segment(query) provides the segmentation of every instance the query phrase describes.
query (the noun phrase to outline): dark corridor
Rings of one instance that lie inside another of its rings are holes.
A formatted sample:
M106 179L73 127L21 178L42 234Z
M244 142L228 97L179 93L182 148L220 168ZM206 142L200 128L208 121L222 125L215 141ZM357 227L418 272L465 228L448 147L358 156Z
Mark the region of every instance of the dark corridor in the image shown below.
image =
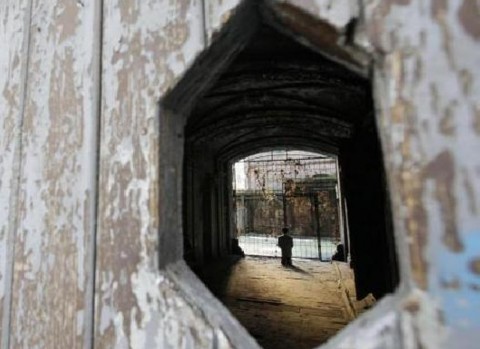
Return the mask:
M183 214L184 258L193 270L201 275L203 267L224 259L230 254L234 227L233 210L232 163L253 154L274 149L292 149L333 154L338 158L343 208L341 214L345 222L344 241L355 277L356 296L361 299L371 293L378 299L387 293L393 292L399 280L389 204L380 144L376 129L370 80L327 58L317 51L297 43L289 33L280 33L263 19L258 18L258 23L249 27L250 34L245 34L242 40L235 40L244 23L240 15L218 38L217 42L196 67L189 84L181 85L165 102L166 106L187 104L176 109L189 110L180 112L185 119L167 125L178 138L173 140L165 136L164 147L173 147L184 138L182 209ZM201 78L209 69L214 76L201 83ZM220 61L221 69L209 63L209 54L213 62ZM186 102L189 94L195 102L191 105ZM198 86L203 86L196 95L191 92Z
M229 253L232 230L232 208L231 165L235 160L261 151L280 147L338 154L343 192L348 209L349 236L346 240L355 272L358 296L362 297L372 292L377 298L392 291L398 282L395 252L380 145L375 125L371 88L369 80L301 45L266 25L260 25L258 31L217 80L195 105L188 118L185 131L184 190L184 243L187 262L195 268L212 259L223 257Z

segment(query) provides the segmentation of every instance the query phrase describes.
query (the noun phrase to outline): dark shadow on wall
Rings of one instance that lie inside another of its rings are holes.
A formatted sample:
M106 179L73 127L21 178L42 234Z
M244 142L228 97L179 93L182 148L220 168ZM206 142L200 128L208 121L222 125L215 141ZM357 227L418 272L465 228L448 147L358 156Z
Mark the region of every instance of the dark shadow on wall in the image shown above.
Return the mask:
M358 299L364 298L371 292L377 299L394 290L399 281L398 263L396 254L388 192L379 140L372 114L370 114L363 123L358 126L351 138L345 143L341 149L339 158L343 173L342 179L344 191L348 203L350 239L351 246L350 251L352 260L351 264L355 272L355 280Z

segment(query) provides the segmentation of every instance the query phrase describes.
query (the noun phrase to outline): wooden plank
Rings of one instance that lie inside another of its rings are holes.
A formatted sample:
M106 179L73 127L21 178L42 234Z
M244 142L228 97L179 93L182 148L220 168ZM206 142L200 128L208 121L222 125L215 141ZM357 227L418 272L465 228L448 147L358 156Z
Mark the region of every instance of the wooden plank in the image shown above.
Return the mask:
M0 12L2 16L0 23L0 88L3 92L0 96L0 114L2 118L0 130L0 204L0 321L2 321L0 328L0 341L4 347L8 344L9 337L12 272L13 267L12 256L14 246L13 241L17 220L15 216L15 209L17 204L18 184L18 178L17 171L19 167L20 155L20 130L23 113L26 66L24 58L28 49L28 36L25 26L29 16L28 0L16 3L10 1L0 5Z
M183 132L182 115L174 115L173 110L159 109L159 102L183 75L204 48L204 36L203 3L184 0L152 0L139 2L111 1L104 5L103 86L101 136L97 263L95 346L101 348L122 347L143 348L230 348L232 338L255 349L255 343L241 327L208 291L181 260L182 236L178 224L181 177L182 149L175 147ZM202 59L200 73L196 71L194 83L184 82L182 92L170 99L182 112L198 93L198 86L204 86L205 69L216 71L216 65ZM233 53L221 46L213 54L221 64Z
M0 144L0 343L1 347L7 347L10 316L12 269L13 238L16 224L15 211L17 203L18 177L17 173L20 161L20 131L23 113L24 97L24 89L26 77L26 65L28 53L28 34L27 25L29 18L29 1L25 0L20 1L13 0L0 2L0 92Z
M22 135L22 158L20 175L19 209L16 214L19 221L15 242L13 291L10 346L17 348L76 348L89 347L91 340L90 325L92 321L93 275L92 247L95 218L97 129L98 67L98 9L93 1L39 1L33 1L32 10L27 94Z
M376 95L380 109L378 124L383 134L385 159L391 181L396 225L401 234L409 235L409 249L414 280L418 286L426 288L431 280L439 280L438 275L429 273L439 271L427 268L429 263L438 262L436 254L428 254L427 249L462 254L465 249L465 240L470 231L479 230L480 185L477 179L480 160L473 149L480 149L480 132L478 112L478 98L480 94L480 82L478 38L473 37L465 27L460 15L462 8L460 3L449 6L445 4L432 2L430 7L425 9L416 2L404 1L395 5L376 4L366 8L368 22L367 31L372 45L376 50L389 53L382 58L377 66Z
M99 223L97 250L97 280L95 336L95 346L100 348L125 347L159 348L208 347L218 334L202 317L198 310L187 304L173 283L158 270L158 251L167 249L158 245L159 220L169 217L159 217L159 205L176 206L176 201L159 202L159 190L160 128L168 127L160 119L158 104L163 95L181 77L204 46L203 2L180 0L122 1L105 1L104 9L103 82L99 192ZM170 179L174 185L181 185L181 179L174 175ZM182 236L170 238L175 249ZM181 156L181 150L177 155L172 148L172 156Z
M403 279L408 280L411 276L416 286L426 290L441 302L445 326L450 326L449 346L465 347L477 342L480 328L480 313L467 311L461 304L478 309L480 305L478 294L472 286L480 273L469 266L472 261L479 260L480 232L480 183L479 179L480 119L479 107L480 89L479 51L480 29L480 9L478 1L428 1L424 4L409 0L390 2L373 1L365 10L367 18L367 33L373 49L386 54L378 61L375 86L379 108L378 125L381 130L386 164L390 181L397 239L400 243L400 252L403 257ZM435 347L442 333L430 331L417 319L423 335L420 339L424 347Z

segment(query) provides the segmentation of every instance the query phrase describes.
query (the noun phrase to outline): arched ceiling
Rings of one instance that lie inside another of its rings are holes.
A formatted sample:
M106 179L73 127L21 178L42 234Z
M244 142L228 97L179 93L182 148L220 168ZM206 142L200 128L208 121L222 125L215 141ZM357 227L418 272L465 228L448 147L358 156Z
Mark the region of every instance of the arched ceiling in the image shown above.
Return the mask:
M266 25L262 25L249 44L235 59L203 97L199 99L187 121L186 132L186 147L202 147L207 143L216 158L229 159L251 152L252 148L265 149L274 147L305 148L334 152L350 137L356 126L372 110L370 82L344 67L297 43Z

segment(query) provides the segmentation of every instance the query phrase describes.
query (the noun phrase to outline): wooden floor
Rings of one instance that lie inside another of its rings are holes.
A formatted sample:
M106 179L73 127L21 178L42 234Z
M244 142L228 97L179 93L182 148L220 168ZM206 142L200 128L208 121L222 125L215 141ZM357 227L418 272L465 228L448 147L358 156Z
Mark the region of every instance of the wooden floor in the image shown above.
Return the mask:
M373 304L373 297L359 302L355 301L353 275L346 263L328 263L311 260L294 260L294 268L282 268L279 259L272 258L246 257L245 259L233 260L226 264L218 263L210 267L200 276L213 292L230 310L249 331L262 347L267 349L298 348L312 348L324 342L339 331L359 313Z

